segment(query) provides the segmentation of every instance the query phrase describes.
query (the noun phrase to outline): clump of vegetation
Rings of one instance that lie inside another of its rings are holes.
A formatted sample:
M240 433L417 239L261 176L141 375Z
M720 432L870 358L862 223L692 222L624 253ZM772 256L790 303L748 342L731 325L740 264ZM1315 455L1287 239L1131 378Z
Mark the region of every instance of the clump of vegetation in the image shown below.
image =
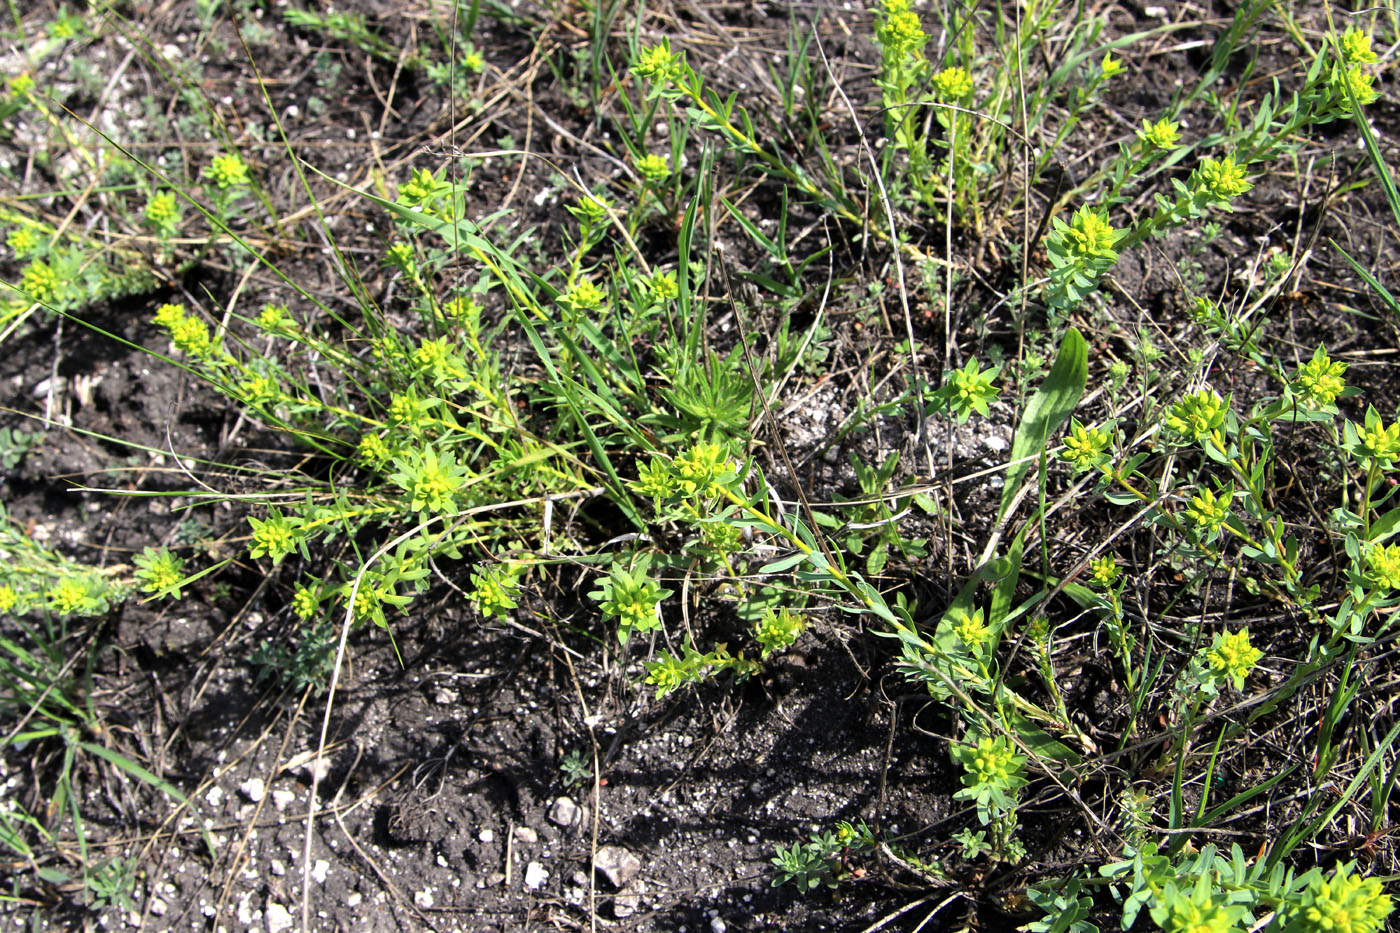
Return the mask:
M729 93L680 38L649 41L640 19L619 33L606 9L544 27L502 9L490 14L509 27L589 35L589 48L549 64L601 134L612 176L555 175L535 206L562 199L550 230L523 227L516 207L483 210L472 186L502 152L383 164L357 186L305 158L284 110L235 136L228 115L113 10L59 14L8 82L5 101L45 187L0 200L9 253L0 342L76 326L135 347L197 388L293 467L216 464L183 491L222 533L151 537L118 561L79 561L0 515L0 751L43 748L46 806L0 810L0 840L38 882L81 889L81 908L130 907L137 863L89 850L78 788L84 762L122 774L184 809L188 796L113 742L92 696L108 620L120 611L157 613L240 586L264 627L242 662L253 682L333 705L358 639L426 624L445 604L472 635L508 627L561 646L581 701L576 662L654 705L767 692L775 670L802 670L801 652L861 643L861 658L911 686L936 710L946 818L913 834L887 828L883 807L771 845L772 882L804 893L876 880L968 891L968 924L1016 887L1024 930L1076 931L1149 922L1164 930L1383 930L1393 909L1379 870L1349 854L1356 825L1370 845L1387 830L1400 732L1363 684L1379 675L1400 590L1398 402L1390 386L1362 378L1344 339L1297 339L1273 311L1301 286L1305 250L1259 256L1251 274L1208 281L1202 259L1282 165L1297 167L1322 132L1362 140L1370 159L1326 199L1375 183L1400 228L1400 198L1368 120L1384 69L1367 20L1299 23L1266 2L1245 2L1216 34L1203 65L1159 110L1130 119L1112 147L1090 139L1117 123L1136 50L1174 33L1177 23L1127 33L1057 0L997 10L883 0L869 24L873 80L837 91L861 131L845 153L825 100L838 97L813 63L819 30L796 30L766 92ZM288 9L278 27L340 45L442 93L448 116L478 108L491 49L474 45L481 3L428 13L412 49L358 12ZM187 144L97 129L65 103L61 48L107 31L174 82ZM823 441L795 441L788 395L838 381L860 397ZM1266 22L1299 48L1299 70L1255 91L1246 54ZM611 758L558 751L550 781L602 788ZM1168 298L1130 284L1164 250L1175 250ZM1379 275L1340 250L1376 309L1400 312ZM315 286L288 259L314 240L336 278ZM977 435L1012 427L992 464L956 463ZM0 465L14 469L41 435L1 428ZM352 250L331 211L374 221ZM1076 680L1091 665L1107 684L1089 711ZM880 365L836 366L840 352L865 340ZM1047 845L1049 811L1084 842ZM1281 751L1275 733L1303 717L1307 738ZM953 484L994 475L966 505ZM217 4L200 4L198 20L212 34ZM124 331L109 320L114 307L140 320Z

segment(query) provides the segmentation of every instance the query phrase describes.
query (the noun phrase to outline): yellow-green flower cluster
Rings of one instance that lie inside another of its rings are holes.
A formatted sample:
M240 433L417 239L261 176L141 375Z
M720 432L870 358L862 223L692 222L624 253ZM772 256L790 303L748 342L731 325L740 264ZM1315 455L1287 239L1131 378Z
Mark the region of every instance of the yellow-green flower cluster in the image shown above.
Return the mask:
M1144 147L1161 150L1168 150L1174 147L1180 138L1179 124L1165 118L1155 122L1143 119L1143 128L1137 134L1139 140Z
M297 544L299 537L295 523L275 508L264 521L251 517L247 520L252 527L250 557L256 559L266 555L270 557L275 565L293 551Z
M1344 62L1349 65L1370 64L1377 62L1378 58L1371 45L1372 40L1369 34L1356 27L1349 27L1338 40Z
M57 273L48 263L36 260L28 265L23 271L21 279L21 290L30 301L45 304L52 304L58 296L62 286Z
M1075 470L1081 472L1099 465L1106 459L1106 452L1111 442L1111 435L1105 430L1099 427L1086 427L1076 419L1072 419L1070 433L1063 438L1065 448L1060 453L1060 457L1072 464Z
M29 97L35 89L35 80L30 72L22 72L7 80L7 87L11 94L20 97Z
M1242 689L1244 680L1262 657L1262 653L1251 645L1249 632L1247 628L1234 633L1217 633L1212 644L1205 652L1205 659L1212 672L1231 681L1237 689Z
M631 70L637 76L663 86L675 75L681 61L672 53L668 39L663 39L660 45L643 50Z
M1064 233L1071 256L1082 259L1105 258L1114 256L1113 248L1122 232L1112 227L1107 212L1099 208L1083 207L1074 213Z
M1192 187L1214 199L1227 202L1249 190L1253 186L1246 179L1244 167L1237 164L1232 156L1227 156L1223 159L1205 158L1197 167L1193 174L1194 182Z
M636 160L636 167L645 184L654 187L661 185L672 175L669 160L666 156L653 153L647 153Z
M505 618L511 609L517 608L519 591L518 577L515 568L507 564L495 564L471 571L471 578L474 588L469 598L485 618L497 617Z
M291 332L295 326L295 322L291 319L289 309L285 306L269 303L264 306L257 319L257 325L265 334L274 335L285 335Z
M910 8L909 0L885 0L882 20L876 27L876 39L887 59L899 60L908 55L917 54L927 42L928 38L917 15Z
M448 337L434 339L423 339L413 353L413 360L418 367L420 375L425 376L433 386L439 386L451 381L464 379L468 376L465 362L453 347L449 345Z
M356 456L363 463L373 468L379 468L391 459L392 454L388 445L378 434L371 433L363 436L358 443Z
M1400 455L1400 422L1394 422L1387 426L1373 412L1369 412L1365 425L1359 426L1349 424L1349 432L1354 431L1357 440L1352 451L1362 460L1373 460L1383 466L1390 466Z
M454 511L453 497L464 484L464 468L459 465L451 451L436 453L430 447L421 452L414 452L406 459L398 461L399 471L392 478L410 495L410 508L416 512L426 510L436 513L445 513Z
M1120 74L1125 70L1121 60L1114 58L1111 53L1105 53L1101 63L1102 75L1103 79L1107 80Z
M197 359L208 360L214 356L214 347L208 326L205 322L188 314L183 305L167 303L159 307L153 321L167 331L173 344L180 350Z
M1373 86L1373 75L1366 71L1364 66L1376 63L1379 58L1371 46L1371 36L1357 27L1350 27L1336 41L1341 54L1341 62L1333 67L1329 81L1330 87L1341 113L1350 114L1353 108L1353 100L1362 107L1374 102L1378 96Z
M1393 590L1400 589L1400 545L1373 544L1366 552L1365 557L1366 568L1363 577L1370 584L1382 590Z
M86 581L74 576L66 577L50 588L46 595L48 608L60 615L69 615L86 608L89 603L89 590Z
M648 289L653 299L659 301L673 300L679 296L678 284L675 272L655 271L648 281Z
M18 601L18 594L9 584L0 585L0 613L8 612L15 607Z
M414 274L416 266L412 245L406 242L399 242L390 245L386 250L385 260L388 265L397 268L410 275Z
M971 75L966 69L954 66L944 69L933 77L933 84L936 95L942 100L949 101L956 101L967 97L973 91L973 81Z
M965 646L977 654L991 633L985 622L984 611L979 607L972 614L964 610L955 611L952 626L955 637Z
M141 555L135 556L134 561L138 568L134 575L144 592L155 594L164 594L168 593L178 599L181 594L179 585L184 577L184 561L166 548L158 548L146 547Z
M273 378L264 374L254 374L239 382L238 389L240 394L246 403L251 406L268 410L273 409L284 397L279 383Z
M175 193L170 191L151 193L144 210L145 218L161 237L168 237L173 235L180 219L179 205Z
M307 621L315 615L320 599L317 589L313 586L300 584L294 592L291 602L291 608L294 615L303 622Z
M35 228L27 224L22 224L8 234L7 243L14 253L16 258L25 258L39 249L41 238Z
M219 189L225 191L236 186L246 185L250 182L248 166L241 156L236 153L229 153L215 157L205 171L207 175Z
M601 305L608 295L590 280L581 278L574 286L567 291L560 302L575 311L591 310Z
M599 227L608 222L611 215L611 204L607 199L599 195L590 193L582 196L577 204L569 207L570 212L581 221L585 228Z
M1344 376L1348 368L1348 363L1330 360L1323 347L1318 347L1312 359L1302 364L1294 380L1295 391L1305 404L1311 407L1327 407L1333 405L1337 397L1346 387Z
M964 765L978 784L989 784L1012 783L1017 777L1024 762L1024 758L1016 754L1010 743L1003 737L981 737L977 743L975 752Z
M761 657L765 659L775 652L785 650L794 644L806 624L801 615L784 607L777 610L767 609L759 620L755 622L752 628L752 635L761 648Z
M1233 490L1228 489L1219 497L1209 488L1201 487L1183 510L1197 531L1209 537L1215 535L1230 518L1229 505L1233 498Z
M1089 567L1090 580L1093 585L1105 589L1111 588L1117 583L1119 576L1119 570L1115 554L1107 554L1095 559L1090 562Z
M1303 933L1376 933L1383 929L1393 907L1391 896L1385 894L1379 880L1351 873L1352 865L1343 864L1328 878L1318 878L1305 889L1297 927Z
M1153 909L1151 915L1165 933L1231 933L1238 929L1237 922L1246 909L1241 905L1231 905L1216 898L1213 891L1199 890L1191 894L1177 891L1175 885L1169 885L1169 891L1164 904Z
M1162 423L1169 430L1193 440L1200 440L1224 425L1228 411L1228 403L1212 389L1203 389L1184 396L1171 406Z

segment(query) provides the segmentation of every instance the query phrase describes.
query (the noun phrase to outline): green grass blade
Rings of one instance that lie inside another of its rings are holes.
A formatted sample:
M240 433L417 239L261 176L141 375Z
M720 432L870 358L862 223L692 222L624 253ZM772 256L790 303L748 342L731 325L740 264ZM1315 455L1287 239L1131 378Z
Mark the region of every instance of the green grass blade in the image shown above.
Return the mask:
M1049 374L1028 403L1013 441L1010 454L1012 466L1008 469L997 519L1003 519L1030 469L1032 458L1043 449L1048 439L1070 415L1083 393L1087 380L1087 343L1077 329L1071 328L1062 340L1056 360Z

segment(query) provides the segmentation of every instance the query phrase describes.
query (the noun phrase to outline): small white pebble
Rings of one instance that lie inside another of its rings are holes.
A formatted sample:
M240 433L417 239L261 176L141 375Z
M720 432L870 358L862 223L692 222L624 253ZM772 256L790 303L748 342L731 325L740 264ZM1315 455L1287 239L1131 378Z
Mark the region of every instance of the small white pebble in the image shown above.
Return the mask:
M265 918L267 925L268 933L281 933L292 928L293 924L293 919L287 908L274 902L269 902L265 911Z
M266 791L266 785L264 780L258 777L254 777L240 784L238 790L246 799L255 804L259 802L264 798Z
M492 829L488 828L484 828L479 832L478 837L479 841L486 843L493 842L495 837Z
M324 859L319 859L314 862L310 875L319 884L324 884L326 880L330 865L329 861Z
M272 801L275 808L279 812L283 811L295 801L295 792L284 790L274 790L272 793Z
M430 888L414 892L414 901L415 905L422 909L426 909L431 908L434 904L434 897Z
M524 879L526 886L533 890L538 890L545 882L549 878L549 873L539 862L530 862L527 866Z

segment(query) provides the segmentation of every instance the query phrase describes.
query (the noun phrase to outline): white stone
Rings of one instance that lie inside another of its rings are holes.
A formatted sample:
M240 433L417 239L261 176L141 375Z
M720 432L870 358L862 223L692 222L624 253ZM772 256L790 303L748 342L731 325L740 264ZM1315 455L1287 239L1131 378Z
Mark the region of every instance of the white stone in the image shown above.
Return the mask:
M310 875L319 884L324 884L326 880L330 865L329 861L324 859L319 859L314 862Z
M490 843L494 841L494 831L489 828L484 828L479 832L478 837L479 841L486 843Z
M285 862L280 859L272 859L270 862L270 871L273 876L281 877L286 875L287 869Z
M258 777L254 777L240 784L238 788L239 792L249 801L256 804L264 798L266 791L266 785L264 780Z
M520 826L515 829L515 837L517 841L528 844L532 844L538 841L538 834L533 828L526 826Z
M209 805L216 808L221 806L224 796L224 791L219 785L214 785L207 793L205 798Z
M566 796L561 796L554 801L549 811L548 818L557 825L563 827L572 827L579 824L581 816L581 811L578 805L570 798Z
M531 861L527 866L524 879L526 886L533 890L538 890L545 882L549 878L549 873L540 863Z
M292 928L293 924L293 919L287 908L274 902L269 902L265 911L265 918L267 925L268 933L281 933Z
M430 909L434 904L434 897L430 888L414 892L414 901L415 905L422 909Z
M273 804L276 810L283 811L295 801L295 793L287 790L274 790L271 795Z
M152 916L160 917L165 915L168 910L168 906L165 900L158 897L154 897L150 899L148 906L149 911Z

